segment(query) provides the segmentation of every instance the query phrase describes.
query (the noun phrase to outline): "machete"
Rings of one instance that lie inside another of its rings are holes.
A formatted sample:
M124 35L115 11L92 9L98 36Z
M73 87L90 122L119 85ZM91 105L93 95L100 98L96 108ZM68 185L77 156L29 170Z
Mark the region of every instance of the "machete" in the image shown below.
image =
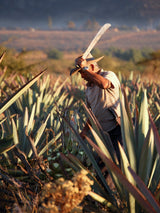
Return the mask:
M85 52L83 53L82 58L85 59L86 59L89 54L99 40L107 29L112 25L108 23L107 23L103 25L92 40ZM80 67L75 67L77 68L72 69L70 73L70 75L74 74L75 73L81 69ZM101 56L100 58L96 60L95 58L95 60L96 62L100 60L101 59L103 58Z

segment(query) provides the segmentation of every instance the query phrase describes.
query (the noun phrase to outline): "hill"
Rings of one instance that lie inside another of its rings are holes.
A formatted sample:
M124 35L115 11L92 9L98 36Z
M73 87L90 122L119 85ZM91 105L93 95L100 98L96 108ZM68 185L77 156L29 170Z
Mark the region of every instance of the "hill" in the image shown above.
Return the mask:
M12 5L10 0L2 0L0 8L0 26L3 27L32 27L43 28L48 27L48 17L52 18L53 26L54 27L60 26L64 27L68 21L74 21L77 26L83 23L89 19L95 20L101 24L107 22L111 22L116 25L121 24L130 25L145 26L149 26L153 27L154 25L159 24L160 18L160 0L120 0L122 1L116 0L87 0L89 1L83 0L79 1L71 0L32 0L12 0Z

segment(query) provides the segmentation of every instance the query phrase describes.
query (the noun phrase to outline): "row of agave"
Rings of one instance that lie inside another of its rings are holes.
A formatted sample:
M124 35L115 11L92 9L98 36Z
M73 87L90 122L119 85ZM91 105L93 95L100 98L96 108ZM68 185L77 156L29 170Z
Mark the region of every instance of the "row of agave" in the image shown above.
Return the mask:
M28 82L27 83L25 78L15 76L10 83L14 87L19 85L19 89L13 93L9 88L9 83L5 78L5 73L2 73L0 80L1 88L0 87L1 100L0 113L1 117L0 124L0 147L1 159L0 174L1 178L0 183L1 199L1 208L12 209L15 202L19 208L26 205L31 211L36 212L40 203L35 199L43 189L46 182L53 182L60 177L71 178L73 173L83 169L87 172L89 178L94 181L92 191L88 192L91 197L99 202L103 203L108 210L116 212L139 212L143 211L152 212L160 212L160 191L159 187L160 179L160 141L159 136L160 126L159 85L154 83L143 83L139 77L134 82L132 76L127 80L123 79L121 75L119 75L122 84L121 101L121 118L122 134L124 146L119 145L121 156L121 165L118 164L109 136L103 134L101 128L93 114L89 111L84 103L84 87L81 83L78 75L70 80L68 79L61 84L58 79L52 88L50 85L50 75L46 75L43 79L41 76L47 71L43 71ZM112 180L114 187L112 187L108 184L95 160L95 153L101 157L105 164ZM82 140L78 133L83 126L86 117L89 117L92 125L90 128L90 136ZM4 94L8 97L5 101ZM10 200L10 205L5 203ZM47 212L47 208L44 208L44 212Z

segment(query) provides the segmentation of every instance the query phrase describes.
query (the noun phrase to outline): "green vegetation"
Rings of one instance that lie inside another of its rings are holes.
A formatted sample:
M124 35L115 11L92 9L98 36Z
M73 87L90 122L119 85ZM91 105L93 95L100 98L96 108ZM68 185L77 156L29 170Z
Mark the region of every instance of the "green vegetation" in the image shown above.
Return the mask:
M154 74L158 73L159 75L160 71L160 68L159 70L160 64L160 51L155 51L157 52L152 52L147 56L149 57L142 59L144 60L141 60L136 64L141 65L142 65L148 68L147 71L150 72Z
M57 79L57 81L53 81L53 74L49 74L43 71L34 77L31 75L23 76L16 72L10 73L6 77L6 70L1 66L0 89L0 159L1 163L0 170L0 188L1 192L0 197L0 210L6 212L17 212L15 211L28 212L47 212L47 208L55 212L64 212L73 210L81 212L86 208L85 203L90 206L96 209L100 212L102 208L107 212L128 212L132 213L139 212L160 212L160 141L159 137L160 131L160 86L158 82L151 81L143 82L142 78L133 75L133 72L127 77L119 73L119 77L122 86L121 99L121 114L122 132L124 147L120 146L120 150L122 161L120 166L117 160L108 135L104 135L100 127L84 103L84 86L78 73L74 76L65 80ZM82 128L88 116L92 125L90 128L90 136L86 137L84 142L78 134ZM97 154L103 160L109 173L109 178L105 179L101 170L96 162ZM5 58L6 54L2 54L0 60L1 64ZM64 194L65 202L59 199ZM75 198L75 202L68 204L67 200L73 201ZM82 194L80 183L84 188ZM88 194L89 199L83 197ZM83 204L82 198L86 199ZM97 51L97 55L102 53ZM85 181L86 187L83 186Z
M0 47L1 52L6 51L6 55L0 65L0 70L5 70L7 66L6 74L15 73L19 73L24 75L28 75L28 73L34 73L36 69L42 68L43 69L48 68L46 69L57 77L61 75L64 76L64 74L68 76L71 68L74 66L74 57L68 57L69 53L64 52L59 50L55 48L49 50L43 51L26 51L28 50L17 51L13 49L9 49L4 47ZM159 51L153 52L151 48L135 49L131 48L127 50L124 50L117 48L112 47L107 49L106 51L102 51L97 48L95 48L92 52L95 58L104 55L104 59L99 62L100 67L107 70L113 70L117 74L120 72L122 72L124 76L129 77L131 71L134 71L135 75L133 76L140 74L142 77L148 75L156 78L160 72L159 67ZM76 58L79 54L72 51L71 55L75 55Z
M116 48L112 47L114 48L109 48L105 53L106 55L119 58L120 59L127 61L131 61L134 62L134 63L139 61L143 58L144 58L148 57L151 52L153 52L153 50L151 49L146 49L146 48L141 50L139 49L133 49L133 48L126 50L124 50Z
M139 50L141 49L134 49L132 48L127 50L123 50L118 48L111 47L113 48L108 48L108 50L103 52L98 49L94 49L92 53L95 57L99 57L103 55L105 56L103 60L99 63L102 68L112 70L118 74L118 72L122 72L124 76L129 77L131 71L134 71L135 75L140 74L141 76L150 75L148 76L153 75L152 78L153 78L155 74L155 78L160 73L159 64L160 59L159 58L159 51L157 51L153 52L152 49L146 48Z
M63 53L60 51L54 48L54 49L49 50L47 54L49 58L54 59L59 59L59 60L63 58Z
M21 71L25 68L25 64L24 60L22 60L18 57L17 56L17 51L13 49L8 49L4 47L0 47L0 52L3 53L1 52L5 52L7 53L3 60L2 59L2 64L1 62L0 66L2 70L6 68L7 68L7 71L8 73L13 72L11 73L15 72L19 72Z

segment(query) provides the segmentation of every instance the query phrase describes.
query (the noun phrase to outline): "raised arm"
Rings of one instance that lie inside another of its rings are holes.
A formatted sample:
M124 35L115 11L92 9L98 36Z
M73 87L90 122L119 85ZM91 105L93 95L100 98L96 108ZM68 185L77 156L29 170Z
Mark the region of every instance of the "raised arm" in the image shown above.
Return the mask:
M80 57L76 59L76 64L82 69L78 72L80 72L82 78L90 83L92 83L103 89L112 88L114 88L113 84L107 79L100 75L99 76L100 69L97 64L97 63L93 61L93 63L88 63L86 59L85 61L82 57Z

